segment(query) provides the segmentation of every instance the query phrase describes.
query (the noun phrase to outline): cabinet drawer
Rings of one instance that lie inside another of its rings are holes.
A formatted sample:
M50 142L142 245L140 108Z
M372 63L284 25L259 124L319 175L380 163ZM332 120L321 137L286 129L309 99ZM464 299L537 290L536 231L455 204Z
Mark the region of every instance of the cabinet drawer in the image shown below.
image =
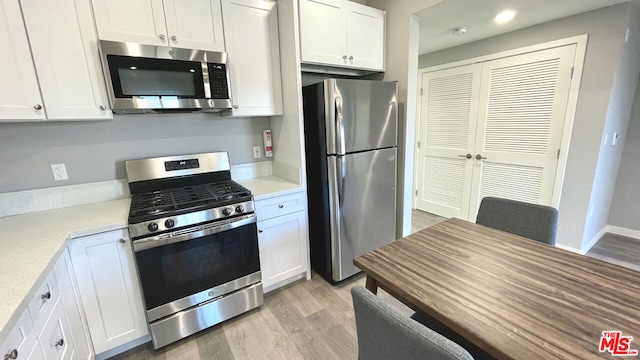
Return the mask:
M258 221L260 221L288 214L304 210L306 206L306 193L303 192L293 194L275 197L267 199L261 200L255 202Z
M38 289L28 305L31 318L33 321L34 328L38 330L42 328L47 319L51 313L59 297L59 291L52 271L46 278L42 285Z
M63 308L62 301L57 301L52 311L51 315L46 322L38 338L44 357L48 360L64 360L71 359L74 354L74 342L69 330L70 327Z
M25 311L4 342L1 346L0 351L0 359L4 359L11 358L12 352L19 359L25 358L26 359L36 342L36 334L28 311Z

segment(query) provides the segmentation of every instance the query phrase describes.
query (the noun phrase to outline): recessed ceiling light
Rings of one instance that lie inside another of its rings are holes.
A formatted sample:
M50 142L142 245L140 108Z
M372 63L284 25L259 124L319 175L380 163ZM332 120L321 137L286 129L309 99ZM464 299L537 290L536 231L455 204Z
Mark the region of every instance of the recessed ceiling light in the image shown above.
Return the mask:
M452 28L451 31L452 34L455 35L460 36L458 35L463 35L467 32L468 28L466 27L454 27L456 28Z
M518 11L512 10L504 10L495 16L494 20L495 22L500 24L508 22L514 18L517 12Z

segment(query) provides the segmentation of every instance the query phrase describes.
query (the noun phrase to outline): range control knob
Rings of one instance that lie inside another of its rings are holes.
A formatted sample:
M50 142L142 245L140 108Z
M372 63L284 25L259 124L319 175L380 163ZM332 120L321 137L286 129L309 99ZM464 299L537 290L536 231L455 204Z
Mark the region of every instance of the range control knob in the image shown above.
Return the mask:
M245 210L244 206L240 205L238 205L235 209L236 212L239 213L243 213Z
M222 213L226 216L230 216L232 213L232 209L230 208L226 208L222 210Z
M171 228L175 226L175 223L173 219L167 219L165 222L165 227L167 228Z
M148 224L147 228L150 232L154 232L158 230L158 224L153 222Z

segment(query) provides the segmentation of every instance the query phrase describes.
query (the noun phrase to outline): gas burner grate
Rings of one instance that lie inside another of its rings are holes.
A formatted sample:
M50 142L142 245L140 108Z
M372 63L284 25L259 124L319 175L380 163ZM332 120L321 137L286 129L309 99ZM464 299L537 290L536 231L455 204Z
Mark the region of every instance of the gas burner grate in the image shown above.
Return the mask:
M169 212L201 207L214 207L232 200L240 200L251 196L251 192L247 189L231 180L212 183L187 186L145 193L135 194L132 198L129 217L132 218L138 216L148 215L165 214Z

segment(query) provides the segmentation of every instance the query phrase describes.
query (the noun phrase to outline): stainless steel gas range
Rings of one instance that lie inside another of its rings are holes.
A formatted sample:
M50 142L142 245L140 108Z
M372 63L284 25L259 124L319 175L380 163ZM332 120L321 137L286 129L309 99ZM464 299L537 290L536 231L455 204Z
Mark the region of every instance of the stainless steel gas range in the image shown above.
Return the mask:
M226 152L211 153L125 161L131 197L129 228L154 348L161 347L262 305L263 293L259 259L255 207L251 192L231 179L229 158Z

